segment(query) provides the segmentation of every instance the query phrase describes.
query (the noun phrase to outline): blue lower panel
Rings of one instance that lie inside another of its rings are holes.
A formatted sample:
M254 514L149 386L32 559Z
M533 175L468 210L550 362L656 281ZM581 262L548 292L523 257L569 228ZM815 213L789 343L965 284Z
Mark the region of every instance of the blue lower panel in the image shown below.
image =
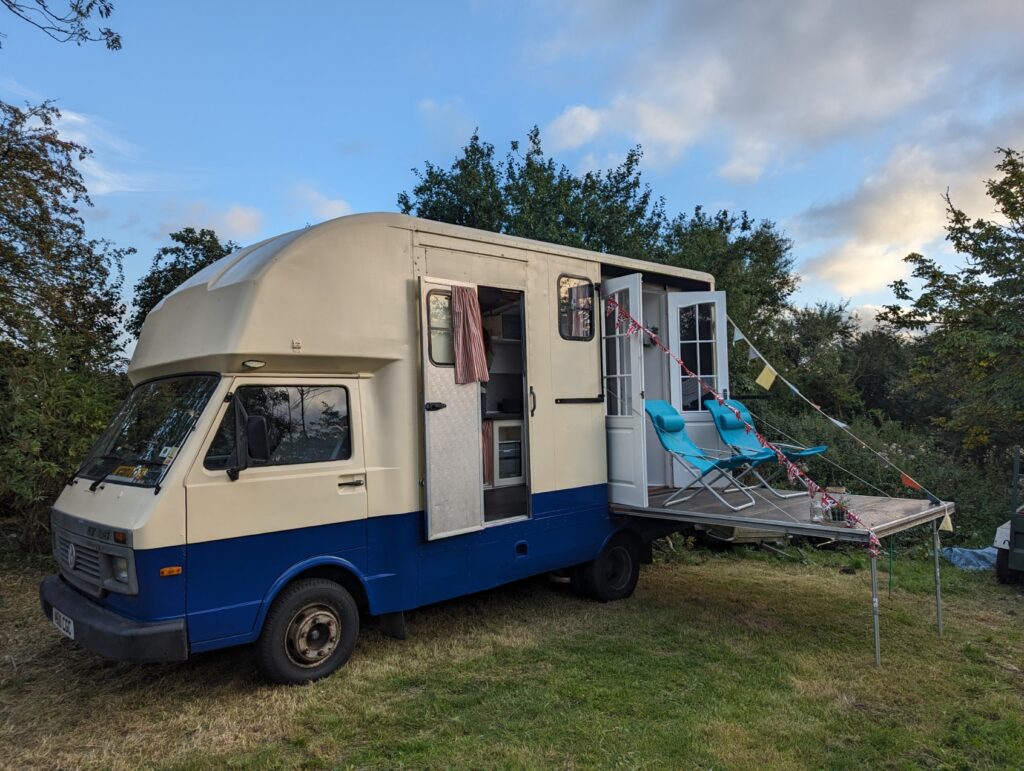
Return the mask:
M102 605L130 619L142 621L158 621L179 618L186 613L186 577L183 573L175 576L160 577L160 570L165 567L186 566L186 546L177 546L154 549L141 549L134 552L135 566L140 592L136 595L108 593L101 602Z
M258 614L271 588L291 567L315 558L332 558L344 560L365 573L366 520L350 522L197 543L188 545L188 604L187 625L191 644L253 632Z
M482 531L426 542L424 514L419 512L370 518L364 521L314 527L195 544L188 547L188 631L192 650L203 650L255 640L270 600L291 575L321 561L349 565L363 582L372 614L406 610L591 560L615 528L609 517L606 485L599 485L532 496L533 516L528 520L491 526Z

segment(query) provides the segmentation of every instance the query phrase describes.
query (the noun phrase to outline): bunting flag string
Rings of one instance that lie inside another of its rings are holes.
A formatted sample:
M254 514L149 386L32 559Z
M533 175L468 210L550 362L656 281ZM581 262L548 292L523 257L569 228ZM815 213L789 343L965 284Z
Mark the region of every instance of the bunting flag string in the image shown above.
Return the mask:
M758 358L766 365L755 382L767 390L776 379L782 381L790 390L793 394L805 402L829 421L856 441L860 447L869 451L878 457L880 461L891 468L899 474L901 483L906 487L922 493L934 504L940 504L939 499L908 474L893 463L887 456L871 447L859 437L854 434L849 425L825 413L821 406L816 404L798 390L796 386L776 371L739 328L731 318L727 320L732 325L735 333L740 335L749 347L748 361ZM770 372L770 378L765 374Z
M822 508L828 510L836 509L843 514L846 524L851 527L860 527L868 532L868 551L875 558L881 553L881 544L874 532L853 511L814 482L807 473L788 458L780 448L770 442L752 425L743 418L742 413L697 375L651 330L631 316L629 312L613 299L605 297L606 312L610 317L614 312L616 330L620 330L625 326L628 335L644 334L652 344L675 361L687 376L693 378L703 392L715 399L718 404L730 410L738 420L742 422L747 433L752 433L761 445L774 453L779 464L785 468L788 479L793 483L800 482L806 488L811 499L819 495ZM766 370L775 373L771 367L767 365Z

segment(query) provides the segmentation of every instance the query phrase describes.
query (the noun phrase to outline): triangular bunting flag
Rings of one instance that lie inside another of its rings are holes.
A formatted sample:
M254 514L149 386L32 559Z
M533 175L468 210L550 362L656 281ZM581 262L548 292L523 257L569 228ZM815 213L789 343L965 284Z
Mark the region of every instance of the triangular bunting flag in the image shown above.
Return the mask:
M767 390L769 390L776 379L777 373L771 366L766 364L766 365L756 380L756 384Z
M837 419L829 417L829 420L840 429L844 429L848 428L848 425Z
M760 358L758 353L753 346L749 346L748 352L747 359L748 357L748 362Z
M746 339L739 327L734 324L734 335L733 342L734 344Z
M944 517L939 527L939 530L945 532L952 532L954 530L950 515L947 513Z
M908 475L902 471L900 474L902 484L906 487L912 489L919 491L922 491L922 486Z

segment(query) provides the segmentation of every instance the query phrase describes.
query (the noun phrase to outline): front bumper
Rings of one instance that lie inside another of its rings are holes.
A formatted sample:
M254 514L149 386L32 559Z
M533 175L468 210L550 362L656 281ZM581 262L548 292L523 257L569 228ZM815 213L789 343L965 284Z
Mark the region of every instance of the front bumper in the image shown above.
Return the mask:
M74 621L74 640L88 650L105 658L120 661L144 662L157 661L180 661L188 658L188 646L185 622L183 618L154 622L139 622L128 619L102 607L78 592L58 575L46 577L40 585L40 596L43 613L51 620L53 607Z

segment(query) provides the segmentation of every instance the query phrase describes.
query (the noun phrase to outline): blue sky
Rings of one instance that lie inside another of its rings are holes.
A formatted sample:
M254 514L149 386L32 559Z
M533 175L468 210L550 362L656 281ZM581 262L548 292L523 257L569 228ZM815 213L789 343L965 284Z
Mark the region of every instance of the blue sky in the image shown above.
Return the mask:
M123 51L58 44L13 18L0 18L0 97L14 102L55 99L65 115L61 129L96 151L83 169L96 207L86 214L90 233L140 250L126 265L127 283L134 284L170 231L188 225L209 226L242 244L344 213L395 209L396 195L414 184L410 169L430 160L447 166L475 127L504 154L510 139L521 139L537 123L548 151L575 171L614 165L637 142L645 148L644 176L671 211L724 207L775 220L793 239L802 283L797 300L844 299L865 310L889 300L888 283L906 274L901 257L917 249L954 264L943 243L943 191L975 215L992 215L980 182L992 174L996 146L1024 147L1024 4L1017 0L849 3L820 0L655 1L441 2L118 2L109 24L124 37Z

